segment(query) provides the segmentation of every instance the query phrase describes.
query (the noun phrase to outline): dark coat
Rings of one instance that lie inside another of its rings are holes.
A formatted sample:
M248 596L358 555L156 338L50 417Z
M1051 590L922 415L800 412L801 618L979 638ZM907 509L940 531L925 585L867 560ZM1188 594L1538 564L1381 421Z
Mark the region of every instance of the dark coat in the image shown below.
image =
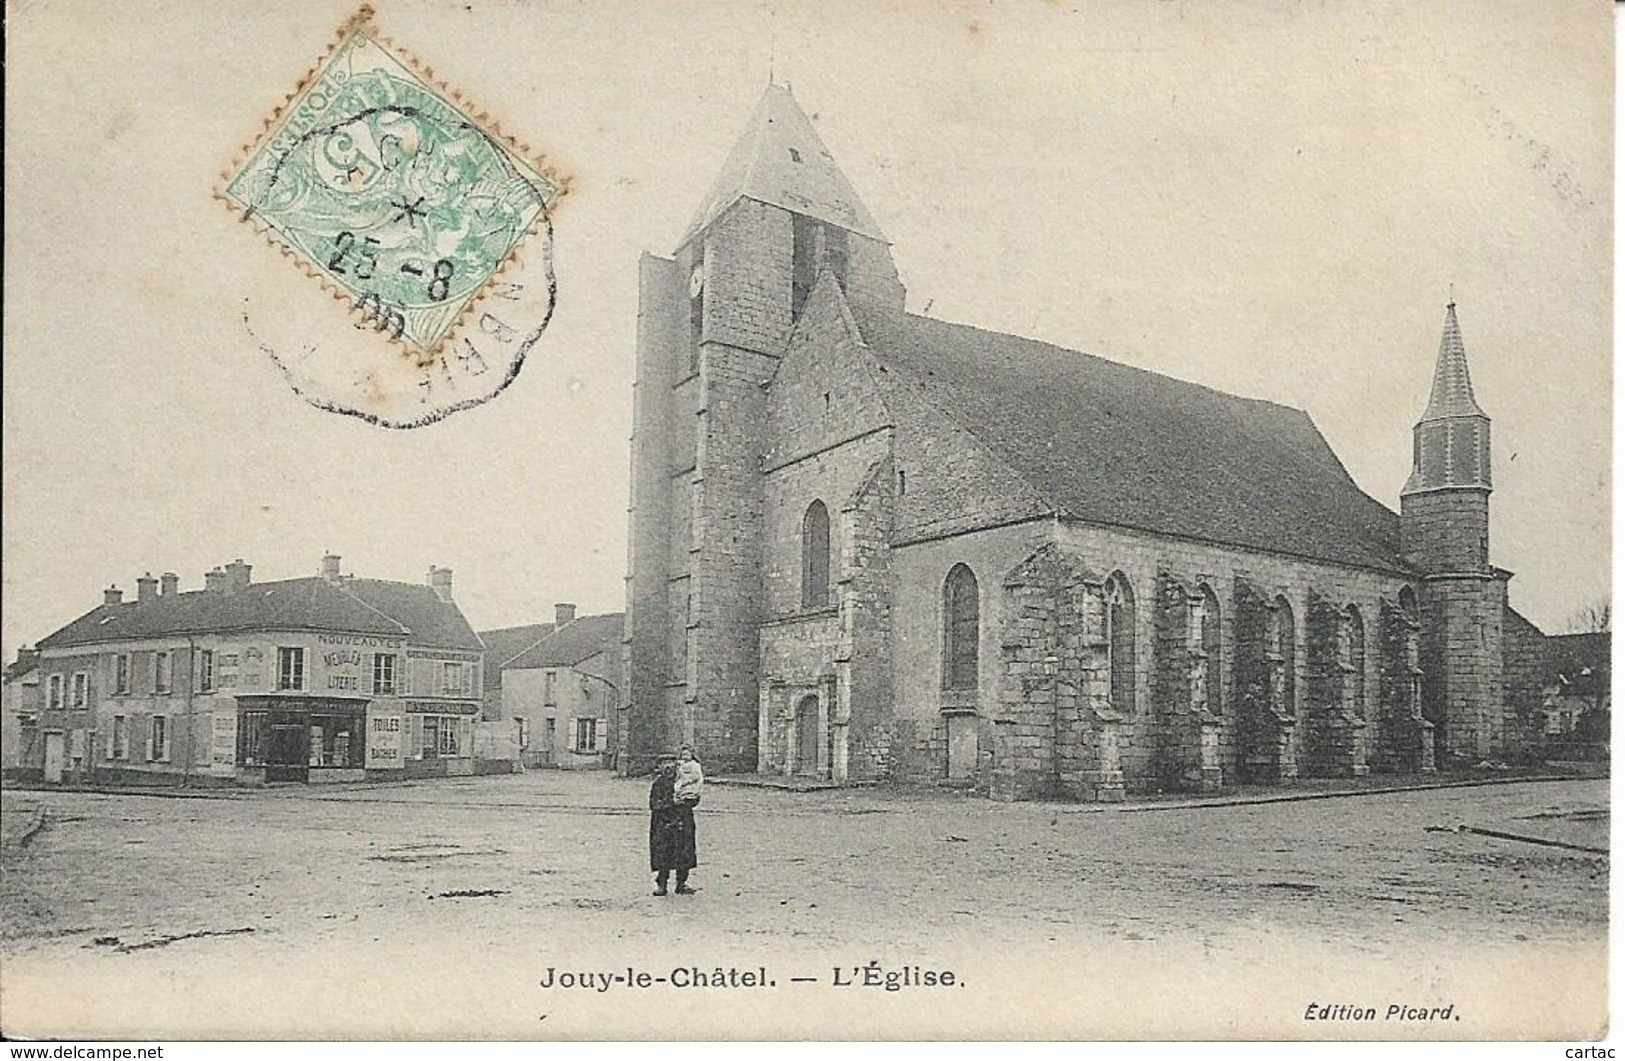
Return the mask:
M693 806L673 800L674 779L668 772L656 776L650 792L650 867L652 871L693 869L697 864L695 837L695 822Z

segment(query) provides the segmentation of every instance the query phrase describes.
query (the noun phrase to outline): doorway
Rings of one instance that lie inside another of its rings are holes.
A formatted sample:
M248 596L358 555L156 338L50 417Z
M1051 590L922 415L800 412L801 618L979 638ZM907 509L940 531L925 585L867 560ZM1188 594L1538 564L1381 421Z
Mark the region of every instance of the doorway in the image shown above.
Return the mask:
M805 776L818 776L818 759L819 729L818 722L819 706L817 695L807 695L798 704L795 717L796 758L795 773Z
M44 781L51 783L60 783L63 777L65 762L65 737L62 731L49 731L45 734L44 753Z
M947 776L950 781L966 781L974 778L979 747L978 718L975 714L955 714L946 717L947 739Z
M308 762L310 750L308 724L302 723L273 723L270 728L270 738L266 766L266 781L291 781L304 782L308 780Z

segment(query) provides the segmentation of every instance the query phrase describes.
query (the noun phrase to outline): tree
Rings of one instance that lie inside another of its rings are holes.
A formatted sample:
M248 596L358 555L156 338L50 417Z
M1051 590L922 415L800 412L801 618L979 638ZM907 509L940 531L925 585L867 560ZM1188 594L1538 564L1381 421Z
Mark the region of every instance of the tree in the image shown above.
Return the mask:
M1585 633L1606 632L1611 630L1611 600L1604 598L1585 605L1571 615L1568 625L1570 633Z

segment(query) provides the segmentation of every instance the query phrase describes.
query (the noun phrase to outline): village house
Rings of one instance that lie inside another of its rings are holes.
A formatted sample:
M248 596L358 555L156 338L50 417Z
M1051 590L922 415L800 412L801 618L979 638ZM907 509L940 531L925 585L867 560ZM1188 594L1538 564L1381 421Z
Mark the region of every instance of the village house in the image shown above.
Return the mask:
M182 591L175 573L137 578L137 599L127 602L117 587L106 589L103 603L39 642L39 669L43 692L37 748L23 770L48 782L75 781L162 783L333 781L467 774L473 772L472 727L480 706L483 647L452 598L452 570L433 566L424 585L356 577L341 573L339 556L329 554L316 576L254 583L249 565L240 560L206 573L201 590Z
M503 716L513 721L525 767L602 768L613 766L618 740L621 700L618 674L624 615L620 613L576 617L574 604L559 604L554 631L502 665Z
M1382 770L1413 773L1525 755L1538 740L1525 721L1539 713L1541 633L1508 604L1509 573L1490 564L1491 422L1475 397L1455 303L1449 306L1397 512L1360 489L1307 413L1039 342L910 313L888 241L787 87L771 84L673 254L640 261L624 680L629 705L624 768L634 772L688 740L711 769L962 784L999 798L1121 799L1126 791L1195 790Z
M19 650L16 660L7 666L0 680L0 775L9 778L17 775L22 764L30 761L38 754L39 724L43 701L40 679L38 649L24 647Z
M1607 759L1611 715L1611 631L1557 634L1548 638L1542 719L1542 731L1548 750L1554 757Z
M528 719L506 719L502 706L502 665L553 632L553 623L537 623L480 631L478 635L485 649L485 664L483 668L481 713L474 730L476 773L508 773L523 769L522 749L529 740Z

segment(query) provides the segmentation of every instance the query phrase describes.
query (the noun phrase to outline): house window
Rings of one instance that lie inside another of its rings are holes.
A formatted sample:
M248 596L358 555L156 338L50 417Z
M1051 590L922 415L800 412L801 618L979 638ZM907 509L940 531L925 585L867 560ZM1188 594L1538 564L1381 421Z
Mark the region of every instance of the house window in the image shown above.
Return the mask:
M114 691L116 695L126 695L130 693L131 669L131 656L127 652L115 655L114 667L115 671L114 680Z
M514 721L516 726L516 738L518 746L521 751L528 750L530 746L530 730L529 719L525 717L516 717Z
M944 584L943 605L944 643L942 680L944 689L975 689L978 685L979 659L979 588L974 574L968 566L959 563L951 569Z
M396 655L387 653L374 654L373 665L373 685L372 690L374 694L391 695L396 692Z
M441 691L443 695L467 696L472 694L472 666L468 663L448 661L442 661Z
M264 765L267 751L270 721L268 712L261 710L248 710L241 713L239 725L239 762L246 766Z
M167 651L159 651L154 654L154 693L159 694L167 694L171 691L173 663L172 654Z
M456 716L423 715L421 725L422 738L420 744L421 758L426 759L461 757L468 755L469 732L471 728L465 721Z
M552 752L556 746L556 718L546 718L544 721L544 742L543 747L545 751Z
M575 743L574 750L578 753L596 753L599 749L599 738L600 720L596 718L576 718L575 723Z
M47 708L53 710L61 710L64 705L64 680L62 674L51 674L47 682Z
M70 705L74 709L85 709L88 705L88 690L89 684L87 672L75 672L72 677Z
M821 501L815 500L808 508L804 516L802 532L803 559L802 570L802 605L808 609L822 609L829 605L830 551L830 530L827 509Z
M151 721L148 755L149 761L160 762L169 760L169 751L167 725L167 717L162 715L154 715Z
M301 647L278 647L277 690L301 690L305 688L305 649Z
M200 692L208 693L214 691L215 685L215 668L214 653L212 649L204 649L199 652L198 659L199 687Z
M112 759L123 760L128 758L128 725L126 716L120 715L115 715L112 720L112 731L108 749L108 758Z
M1109 693L1111 708L1125 714L1132 714L1135 706L1136 667L1135 662L1135 607L1133 593L1126 576L1117 571L1108 579L1105 589L1104 611L1106 623L1105 641L1108 655Z
M556 674L553 670L543 672L543 704L549 706L556 704L556 694L555 690Z

